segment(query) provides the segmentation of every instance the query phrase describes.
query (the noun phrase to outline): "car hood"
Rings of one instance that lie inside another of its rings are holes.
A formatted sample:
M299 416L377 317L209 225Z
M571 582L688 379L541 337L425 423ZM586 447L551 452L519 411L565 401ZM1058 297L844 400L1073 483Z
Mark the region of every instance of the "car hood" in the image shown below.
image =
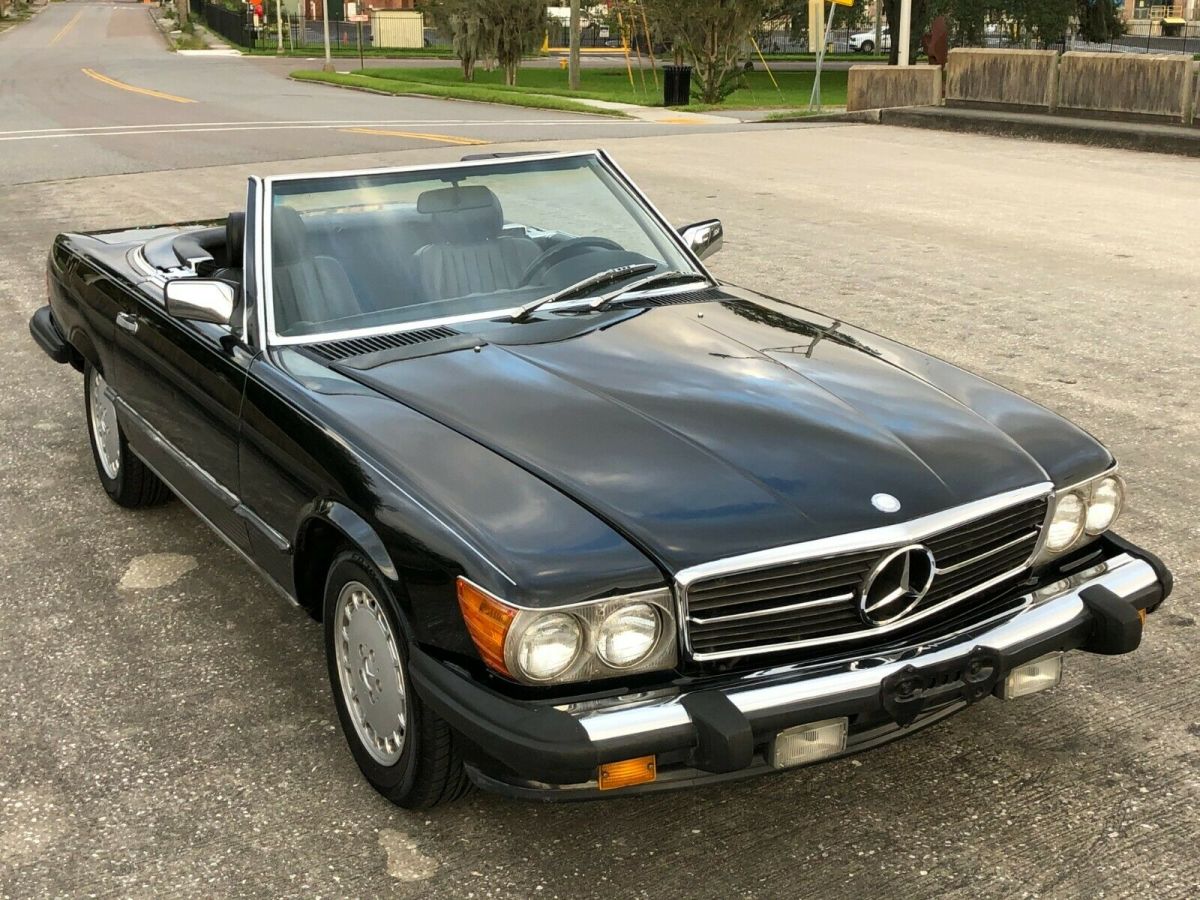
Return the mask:
M716 302L688 303L514 325L488 325L475 347L340 370L360 382L468 436L552 484L626 536L669 572L722 557L893 523L1056 478L1036 456L1069 457L1077 469L1101 470L1108 454L1086 434L1043 408L942 362L787 304L732 290ZM899 512L881 513L870 500L883 491L900 500ZM945 370L915 374L924 360ZM488 473L462 472L463 479L487 478ZM1022 446L1022 434L1033 436L1036 447Z

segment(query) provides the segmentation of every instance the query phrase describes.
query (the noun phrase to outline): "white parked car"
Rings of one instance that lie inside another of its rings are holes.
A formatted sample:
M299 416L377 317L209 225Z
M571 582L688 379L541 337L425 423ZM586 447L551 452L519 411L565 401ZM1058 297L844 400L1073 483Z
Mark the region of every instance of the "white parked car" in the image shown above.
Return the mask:
M849 39L849 46L852 51L856 52L873 53L876 49L876 41L875 30L853 34ZM880 49L885 51L890 50L890 33L886 28L881 31L880 44Z

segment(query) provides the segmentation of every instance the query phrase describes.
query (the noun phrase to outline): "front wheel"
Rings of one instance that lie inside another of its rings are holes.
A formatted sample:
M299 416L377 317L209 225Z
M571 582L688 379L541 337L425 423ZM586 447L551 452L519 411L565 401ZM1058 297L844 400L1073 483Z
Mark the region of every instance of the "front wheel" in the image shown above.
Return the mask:
M98 369L89 363L85 368L85 407L90 443L99 479L106 492L113 501L126 508L139 508L158 504L169 498L170 494L166 486L130 449L118 421L115 405L105 379Z
M379 793L405 808L427 808L460 798L471 788L453 734L448 725L414 693L408 675L408 642L396 603L373 564L358 552L346 551L337 556L328 574L324 597L324 633L331 688L342 730L361 772Z
M869 54L873 52L875 48L874 41L864 41L860 48L861 52Z

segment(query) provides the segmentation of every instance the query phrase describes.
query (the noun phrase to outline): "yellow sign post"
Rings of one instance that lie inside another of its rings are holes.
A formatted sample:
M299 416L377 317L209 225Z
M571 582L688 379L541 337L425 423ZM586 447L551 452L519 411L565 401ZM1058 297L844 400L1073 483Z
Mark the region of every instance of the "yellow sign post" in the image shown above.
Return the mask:
M823 63L826 51L831 39L835 12L838 5L847 6L853 6L853 0L831 0L831 5L826 19L824 39L818 49L815 64L814 83L810 98L809 111L819 110L821 106L821 93L820 86Z

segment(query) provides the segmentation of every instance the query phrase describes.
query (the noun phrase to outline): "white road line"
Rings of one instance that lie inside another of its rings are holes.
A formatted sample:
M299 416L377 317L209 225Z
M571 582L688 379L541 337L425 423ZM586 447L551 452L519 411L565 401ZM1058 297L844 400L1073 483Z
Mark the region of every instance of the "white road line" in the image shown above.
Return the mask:
M413 127L468 127L475 128L491 126L552 126L578 124L580 120L435 120L423 121L401 120L317 120L272 122L266 123L238 122L187 123L173 124L92 126L73 128L55 128L0 131L0 140L42 139L60 137L99 137L109 135L122 135L209 132L214 131L265 130L317 128L344 128L348 126ZM654 124L639 120L614 119L593 123L613 125Z

